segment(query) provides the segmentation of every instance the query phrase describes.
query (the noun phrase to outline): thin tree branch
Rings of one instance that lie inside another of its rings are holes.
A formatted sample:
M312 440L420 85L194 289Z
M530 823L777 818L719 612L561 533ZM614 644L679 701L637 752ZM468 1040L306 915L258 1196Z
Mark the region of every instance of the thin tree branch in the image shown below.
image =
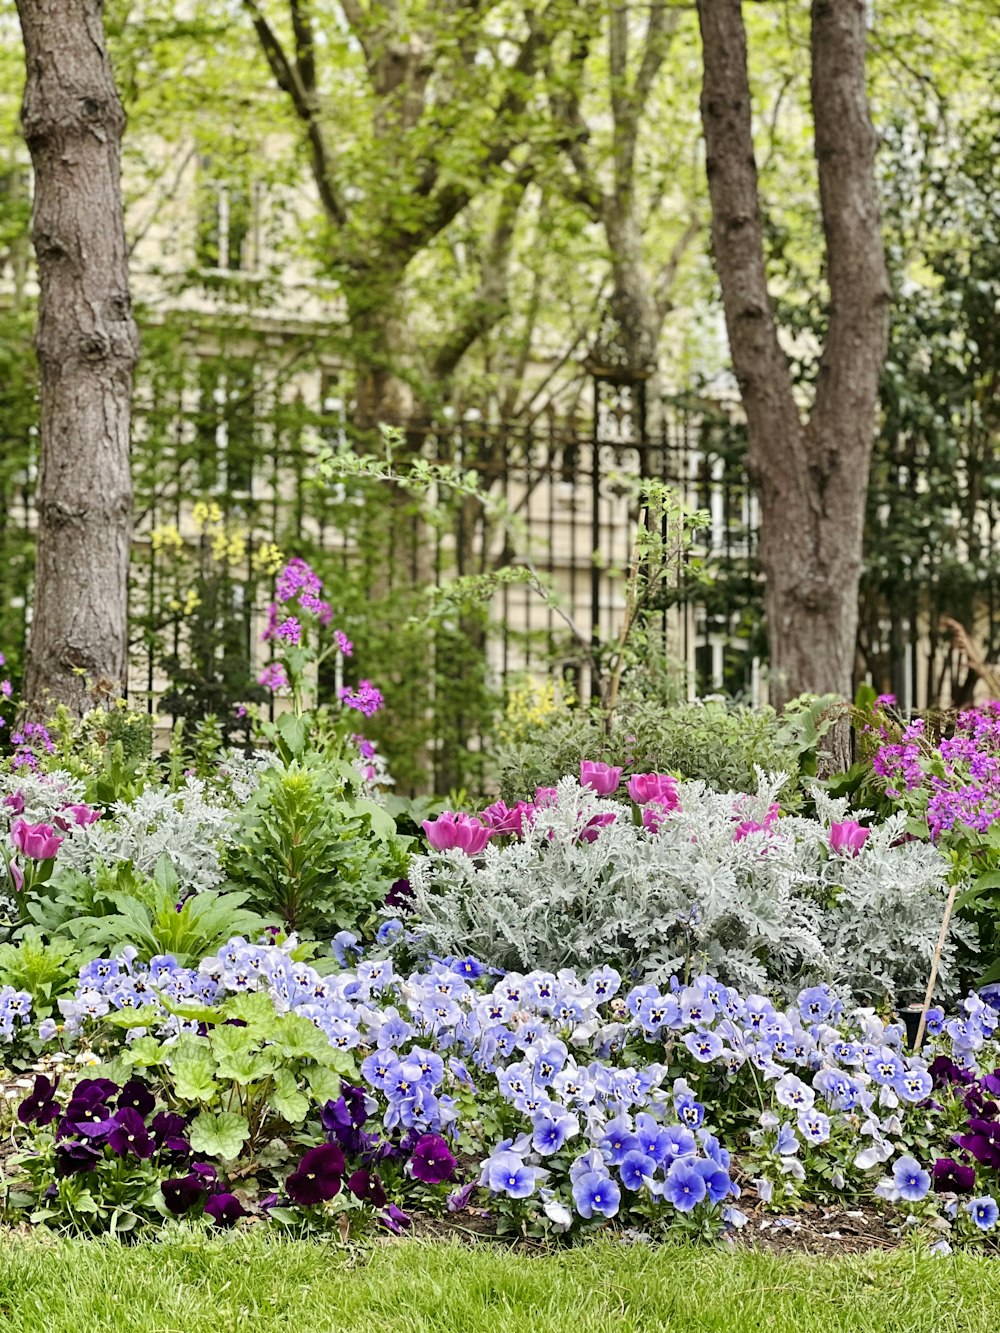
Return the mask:
M305 84L299 65L290 61L274 31L267 21L255 0L244 0L263 52L279 88L289 96L296 114L305 126L310 149L314 178L327 219L338 227L344 227L348 220L346 210L338 195L334 185L331 157L321 125L313 88Z

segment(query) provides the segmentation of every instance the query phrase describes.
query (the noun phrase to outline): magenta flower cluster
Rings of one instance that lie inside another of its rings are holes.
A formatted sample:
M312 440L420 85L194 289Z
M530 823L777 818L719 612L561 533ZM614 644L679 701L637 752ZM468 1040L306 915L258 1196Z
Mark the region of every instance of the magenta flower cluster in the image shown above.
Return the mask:
M946 834L965 831L984 833L1000 820L1000 701L965 711L958 715L954 735L933 746L925 738L922 718L909 723L898 743L884 743L873 758L873 769L884 781L887 794L895 799L918 793L926 800L926 816L931 838L936 840Z
M521 800L510 806L500 799L484 809L479 816L446 811L433 820L424 821L423 826L430 848L439 851L458 848L471 856L480 855L490 838L508 836L516 838L524 837L535 822L538 812L553 804L557 795L556 788L538 787L532 800ZM640 811L643 825L651 832L656 833L670 812L681 809L676 779L666 774L645 773L632 775L627 782L628 794ZM623 769L600 762L584 760L580 764L580 785L603 797L614 795L620 787ZM601 830L614 822L619 816L613 811L594 814L579 829L581 842L592 843L599 837Z

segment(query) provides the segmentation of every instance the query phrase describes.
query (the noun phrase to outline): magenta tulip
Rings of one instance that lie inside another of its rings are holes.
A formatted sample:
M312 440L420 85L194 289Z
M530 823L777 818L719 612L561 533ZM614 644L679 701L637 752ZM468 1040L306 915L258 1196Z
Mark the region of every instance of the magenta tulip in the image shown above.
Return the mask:
M622 767L613 767L600 762L583 760L580 764L580 780L581 786L591 788L598 796L607 796L613 794L617 789L620 783L622 772Z
M445 811L434 820L423 821L423 826L428 842L433 849L440 851L457 848L470 856L475 856L482 852L493 832L478 819L465 813L456 813Z
M587 843L593 843L597 839L602 828L607 827L616 820L617 816L613 811L596 815L590 818L580 832L580 840Z
M532 803L520 800L513 808L509 808L504 801L499 800L482 811L479 817L484 824L496 834L514 834L521 837L533 821L535 810Z
M830 829L830 847L836 853L844 853L856 857L867 841L869 834L869 830L853 820L832 823Z
M56 835L53 827L45 824L30 825L24 819L18 819L11 825L10 836L14 847L28 857L35 860L47 860L55 857L63 839Z
M84 804L72 804L64 807L63 811L64 817L67 813L72 816L73 823L80 826L89 826L101 818L101 811Z
M678 809L680 805L676 780L670 775L647 773L633 775L628 779L627 788L630 797L638 806L644 806L650 803L656 803L666 810Z

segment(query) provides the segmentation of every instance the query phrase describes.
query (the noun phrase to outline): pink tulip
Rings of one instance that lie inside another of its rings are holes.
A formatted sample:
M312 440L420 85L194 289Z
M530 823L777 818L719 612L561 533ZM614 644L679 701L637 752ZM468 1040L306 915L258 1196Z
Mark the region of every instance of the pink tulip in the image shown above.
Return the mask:
M19 790L7 796L3 800L3 804L9 808L15 816L19 816L23 814L25 807L25 802L23 792Z
M581 786L591 788L598 796L608 796L616 791L620 783L622 772L622 767L613 767L600 762L583 760L580 764L580 780Z
M101 818L101 812L84 804L74 805L65 805L59 815L55 816L55 824L64 831L68 831L70 824L67 820L67 816L72 816L71 823L80 826L89 826Z
M652 802L658 804L665 810L679 809L680 805L676 780L670 775L648 773L632 775L628 780L627 789L630 797L638 806L644 806Z
M853 820L832 823L830 829L830 846L833 852L857 856L869 837L869 830Z
M23 872L16 862L10 861L8 868L16 891L21 892L24 886L24 876Z
M536 787L534 798L534 804L536 808L543 808L555 804L558 798L558 790L554 787Z
M662 825L667 819L668 809L658 801L650 801L643 806L641 814L643 827L652 833L658 833Z
M750 834L758 832L770 832L770 826L766 823L750 820L744 820L737 827L734 832L734 842L739 842L747 838Z
M615 821L617 815L613 812L597 814L589 819L587 823L580 831L580 838L582 842L593 843L597 839L602 828L606 827Z
M534 804L521 800L512 808L508 807L504 801L499 800L481 812L480 817L481 821L496 834L514 834L522 837L527 829L532 824L535 812Z
M440 851L457 848L471 856L475 856L482 852L493 832L478 819L465 813L456 813L445 811L434 820L424 821L422 825L431 848Z
M62 837L56 835L53 827L45 824L32 825L19 818L12 825L10 835L14 847L28 857L35 860L47 860L55 857L62 842Z

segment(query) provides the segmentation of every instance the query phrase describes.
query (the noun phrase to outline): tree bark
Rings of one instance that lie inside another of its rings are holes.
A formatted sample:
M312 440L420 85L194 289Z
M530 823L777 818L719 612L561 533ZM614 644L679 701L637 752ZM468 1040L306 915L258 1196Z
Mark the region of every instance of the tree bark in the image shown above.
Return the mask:
M101 0L16 0L25 44L27 78L21 120L36 175L32 234L38 265L40 292L36 343L40 374L40 458L36 586L25 678L25 708L38 716L60 702L79 713L87 706L88 682L121 688L127 668L127 578L130 549L132 493L129 460L131 385L140 342L131 310L120 179L120 150L125 118L106 51Z
M812 0L811 91L829 290L828 327L811 414L803 420L794 396L788 362L781 348L767 288L756 165L753 148L746 43L740 0L697 0L705 66L701 103L712 214L712 236L733 362L748 422L750 473L759 494L772 701L779 705L803 693L852 694L865 505L874 435L879 375L886 354L890 292L880 228L874 166L875 142L865 91L865 0Z

